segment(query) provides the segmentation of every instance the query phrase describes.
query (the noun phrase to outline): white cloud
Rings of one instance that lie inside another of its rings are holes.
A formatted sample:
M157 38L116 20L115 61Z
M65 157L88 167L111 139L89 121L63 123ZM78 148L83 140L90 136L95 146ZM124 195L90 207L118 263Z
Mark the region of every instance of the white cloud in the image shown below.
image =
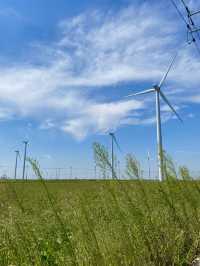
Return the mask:
M100 133L130 123L136 124L141 123L150 124L154 118L146 118L141 120L141 109L149 106L148 100L141 102L135 100L114 102L103 99L99 100L99 92L109 91L109 86L128 82L137 83L149 82L150 85L160 80L171 58L183 41L181 36L182 28L173 13L164 11L159 7L149 8L151 4L147 3L140 6L130 6L115 13L111 12L105 13L98 11L83 14L72 19L60 22L58 29L61 33L60 39L47 47L41 44L37 44L38 58L40 63L28 60L24 64L16 63L11 66L0 66L0 102L5 114L9 117L13 115L23 117L33 117L39 121L41 128L46 129L54 127L59 128L81 139L92 133ZM176 102L178 108L188 102L199 102L198 95L200 80L200 61L195 55L194 47L181 50L175 66L169 76L167 84L170 88L164 89L169 98Z
M188 116L186 117L190 118L194 118L196 116L192 113L190 113L186 115Z
M81 62L75 66L78 76L76 80L76 85L100 86L113 84L124 81L149 80L157 80L162 76L161 62L167 62L166 56L170 55L166 52L163 56L163 50L167 49L168 45L174 41L174 34L177 33L177 27L171 22L166 20L161 16L155 17L150 11L148 5L143 5L136 10L133 6L116 13L102 14L98 12L83 15L71 21L62 22L62 29L64 29L64 35L60 43L60 47L67 49L71 49L75 62ZM159 29L162 23L162 31Z
M194 103L200 103L200 94L196 94L196 95L191 96L189 100Z
M4 121L10 119L12 119L13 115L14 115L10 109L8 108L1 107L0 110L0 121Z
M50 129L55 127L55 126L54 122L50 119L46 119L40 126L40 129Z
M89 134L98 133L104 133L110 130L114 130L121 125L128 124L123 118L127 116L132 114L133 110L142 109L143 104L139 102L134 100L130 100L130 101L110 103L94 103L89 105L81 112L75 117L66 121L62 127L62 129L66 132L73 134L76 138L81 140Z

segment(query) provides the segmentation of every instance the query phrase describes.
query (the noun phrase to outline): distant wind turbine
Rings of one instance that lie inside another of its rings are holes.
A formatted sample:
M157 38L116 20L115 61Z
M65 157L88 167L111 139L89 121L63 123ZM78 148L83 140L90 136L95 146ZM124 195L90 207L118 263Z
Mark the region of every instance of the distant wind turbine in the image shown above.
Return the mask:
M117 147L121 152L121 149L114 133L112 132L109 133L109 134L111 137L111 161L112 173L112 177L113 179L115 175L114 166L114 143L115 143Z
M157 146L158 152L157 150L158 162L158 170L159 180L164 180L164 174L163 155L162 136L161 122L160 105L160 96L164 101L168 106L169 106L172 111L181 122L183 122L181 118L178 114L174 108L170 103L164 94L161 90L161 88L163 85L174 63L177 56L177 53L172 60L168 68L166 73L163 76L159 84L155 85L150 89L143 91L137 93L131 94L125 97L130 97L138 95L141 95L150 93L155 92L156 96L156 112L157 132Z
M24 154L23 167L23 171L22 178L24 181L25 177L25 172L26 164L27 150L28 141L23 141L24 145Z
M149 150L147 154L148 166L148 177L150 180L151 176L151 171L150 158L150 153Z
M19 150L16 150L15 152L16 154L15 167L14 179L16 180L17 176L17 172L18 162L18 156L20 159L20 155Z

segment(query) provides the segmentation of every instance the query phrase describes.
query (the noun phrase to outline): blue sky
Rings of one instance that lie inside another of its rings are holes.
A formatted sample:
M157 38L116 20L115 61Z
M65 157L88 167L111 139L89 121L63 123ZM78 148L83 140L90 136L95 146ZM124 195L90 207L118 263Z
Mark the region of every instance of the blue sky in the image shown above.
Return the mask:
M77 165L81 167L93 167L92 143L97 140L109 147L110 143L107 132L114 130L122 148L124 154L132 152L141 161L145 171L147 167L147 151L150 151L153 166L156 158L155 97L151 95L128 99L123 98L127 94L148 88L160 80L174 54L179 50L178 57L163 89L168 98L175 107L184 120L184 125L180 124L162 102L163 138L164 148L171 154L177 164L186 165L193 171L199 171L200 144L199 140L200 122L199 108L200 100L200 58L193 45L183 46L186 42L186 29L169 1L157 1L99 0L94 1L36 0L1 0L0 5L0 30L2 34L0 45L0 116L1 128L0 132L1 158L0 164L13 167L14 161L14 150L23 149L22 140L26 138L30 139L29 152L30 156L38 159L43 167L66 167ZM196 1L186 1L192 10L197 10L200 6ZM200 18L196 17L194 21L198 24ZM177 5L183 8L177 0ZM122 154L118 154L121 161Z

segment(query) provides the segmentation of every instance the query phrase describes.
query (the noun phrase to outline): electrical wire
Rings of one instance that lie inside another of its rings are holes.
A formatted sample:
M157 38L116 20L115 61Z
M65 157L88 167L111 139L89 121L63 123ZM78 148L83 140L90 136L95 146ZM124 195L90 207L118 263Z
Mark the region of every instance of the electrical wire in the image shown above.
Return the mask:
M186 4L184 0L181 0L182 3L186 10L188 17L189 22L191 23L191 27L193 27L194 29L198 29L197 28L191 16L191 12L189 8ZM196 34L199 40L200 40L200 35L198 31L196 31Z
M183 4L187 11L189 11L189 9L184 1L185 0L181 0L182 4Z
M172 4L176 10L180 17L184 22L187 26L187 28L190 27L190 26L184 16L181 12L178 7L174 1L175 0L170 0Z
M188 32L192 37L192 41L187 43L190 44L193 42L194 43L198 53L199 53L200 56L200 49L197 43L193 32L192 32L193 30L189 23L187 21L182 13L175 2L173 1L175 0L170 0L172 4L176 10L180 17L186 25L187 27Z

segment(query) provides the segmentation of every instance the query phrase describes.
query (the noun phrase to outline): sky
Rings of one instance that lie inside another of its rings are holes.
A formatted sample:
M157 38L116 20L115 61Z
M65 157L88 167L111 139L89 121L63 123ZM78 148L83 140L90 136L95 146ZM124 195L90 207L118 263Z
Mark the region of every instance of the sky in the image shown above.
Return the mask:
M19 150L23 154L23 139L29 139L28 156L37 159L43 168L64 168L75 167L92 169L94 165L92 143L98 141L110 149L110 139L107 132L114 131L122 150L121 154L117 149L116 153L123 166L123 157L130 152L137 157L145 171L148 169L147 155L149 151L151 159L152 171L156 170L156 135L155 112L155 95L151 94L129 98L124 97L129 94L150 88L160 81L174 55L178 52L176 60L163 87L163 91L184 121L182 125L174 116L164 102L161 101L163 140L164 149L171 155L177 165L185 165L195 172L199 171L200 145L199 137L200 127L200 56L192 43L187 45L187 33L186 28L170 1L98 0L67 1L43 0L1 0L0 5L0 30L1 34L0 53L0 142L1 149L0 166L0 174L7 167L12 170L15 162L15 150ZM200 9L200 2L187 0L186 2L193 11ZM183 14L186 15L180 1L175 1ZM200 15L195 15L195 23L200 25Z

